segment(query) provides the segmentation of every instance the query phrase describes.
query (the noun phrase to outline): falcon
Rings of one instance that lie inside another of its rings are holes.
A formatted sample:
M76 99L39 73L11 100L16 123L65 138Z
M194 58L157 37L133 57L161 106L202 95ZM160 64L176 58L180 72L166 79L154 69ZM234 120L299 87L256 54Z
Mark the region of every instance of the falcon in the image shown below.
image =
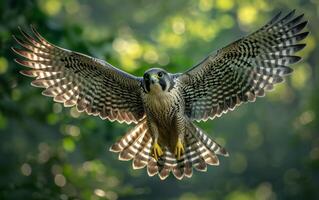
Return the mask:
M63 103L65 107L76 106L78 111L112 121L124 122L128 124L135 123L135 127L129 130L121 139L111 146L110 150L119 154L119 160L132 160L132 165L135 170L146 167L149 176L159 175L160 179L166 179L171 172L178 179L192 176L193 168L199 171L207 171L207 165L219 165L219 156L229 156L228 152L194 123L196 121L204 121L218 117L243 103L255 101L256 97L263 97L266 91L272 90L275 84L282 82L285 76L294 71L288 66L302 59L294 54L304 48L305 44L299 42L308 36L308 32L303 30L307 24L302 15L296 15L294 10L285 15L277 14L271 21L256 31L216 51L191 68L182 73L171 73L159 68L152 68L146 71L142 77L136 77L117 68L105 61L59 47L48 42L31 26L33 34L31 35L20 29L20 38L13 36L16 41L22 48L12 48L14 52L23 57L14 60L18 63L31 69L20 71L24 75L36 78L30 84L36 87L44 88L43 95L53 97L56 102Z

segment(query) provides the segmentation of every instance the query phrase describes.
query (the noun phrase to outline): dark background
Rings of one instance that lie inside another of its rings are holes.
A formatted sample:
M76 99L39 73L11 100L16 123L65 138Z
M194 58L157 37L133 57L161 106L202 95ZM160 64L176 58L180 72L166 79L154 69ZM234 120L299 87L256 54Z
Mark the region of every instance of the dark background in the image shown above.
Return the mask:
M178 0L170 1L146 0L126 1L74 0L2 1L0 5L0 183L0 199L91 199L170 199L189 200L220 199L230 200L307 199L319 199L319 92L317 64L319 60L319 50L317 46L319 39L319 6L318 1L289 0L269 1L194 0L190 1ZM162 67L171 72L183 71L195 64L209 53L259 28L280 10L286 13L295 7L299 13L304 13L309 22L308 29L312 32L306 40L307 47L299 54L305 59L294 66L295 71L284 83L277 86L273 92L251 104L246 104L220 118L199 125L205 129L209 135L225 146L230 153L230 158L221 158L220 167L209 167L207 173L195 172L192 178L178 181L171 175L166 181L160 181L158 177L148 177L145 169L134 171L131 166L131 162L118 161L116 155L109 152L107 148L131 126L105 121L98 118L79 113L73 108L64 108L50 99L41 95L41 90L30 86L31 79L23 76L17 72L23 68L12 61L15 56L9 48L16 45L10 35L18 33L18 25L30 32L29 24L34 24L42 35L54 44L104 59L116 66L135 75L141 76L148 67Z

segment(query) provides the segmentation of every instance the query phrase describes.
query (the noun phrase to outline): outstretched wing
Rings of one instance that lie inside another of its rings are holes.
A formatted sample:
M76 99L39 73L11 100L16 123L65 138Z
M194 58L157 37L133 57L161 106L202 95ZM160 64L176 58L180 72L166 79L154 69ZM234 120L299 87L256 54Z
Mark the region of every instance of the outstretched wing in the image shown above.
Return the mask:
M26 49L22 50L16 48L12 48L14 52L25 58L24 60L16 59L15 62L33 69L21 71L24 75L37 78L31 84L37 87L47 88L41 94L53 97L56 102L64 103L64 106L76 106L80 112L85 111L90 115L98 115L103 119L115 120L128 123L134 122L136 123L143 117L144 113L143 105L140 95L140 78L133 76L114 67L110 64L104 61L75 52L63 49L48 42L32 27L34 38L29 35L20 29L23 39L19 39L14 36L15 40Z
M215 117L232 110L243 102L254 101L257 96L264 96L265 91L272 89L274 84L282 82L284 76L292 72L292 69L288 66L300 60L300 57L293 55L298 51L304 48L306 44L298 44L298 42L305 38L309 32L302 32L308 21L303 20L303 15L294 17L295 11L293 11L281 18L280 13L273 18L270 22L255 32L219 50L214 54L210 55L201 62L178 77L181 83L186 104L186 113L191 119L199 121Z

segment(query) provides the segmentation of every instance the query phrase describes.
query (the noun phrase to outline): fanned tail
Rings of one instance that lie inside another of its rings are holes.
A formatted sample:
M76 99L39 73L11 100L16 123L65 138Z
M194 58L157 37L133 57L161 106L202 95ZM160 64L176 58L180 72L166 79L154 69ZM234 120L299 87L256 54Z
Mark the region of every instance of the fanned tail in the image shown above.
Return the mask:
M185 152L181 159L177 161L177 163L173 169L173 173L176 178L181 179L185 176L189 178L193 175L193 168L199 171L207 171L207 165L215 165L215 166L219 165L219 160L217 156L218 155L228 156L227 151L216 142L208 137L203 131L191 122L188 122L188 125L186 126L185 141Z
M130 160L134 158L133 163L133 169L137 169L145 167L148 162L150 157L150 153L151 143L152 139L148 131L147 122L146 124L146 119L143 119L142 121L138 123L135 127L128 131L121 139L111 146L110 151L114 152L119 153L119 160Z
M171 171L176 178L180 180L184 177L191 178L193 173L193 168L199 171L207 171L207 165L219 165L218 155L228 156L228 154L224 148L211 139L199 128L191 122L187 122L184 142L185 152L178 161L176 157L167 146L162 146L164 154L157 161L153 158L151 149L152 145L152 138L147 125L146 119L144 119L124 135L119 141L112 145L110 151L119 153L119 160L133 160L132 165L134 169L140 169L147 166L147 172L149 176L153 176L157 174L163 180L167 178Z

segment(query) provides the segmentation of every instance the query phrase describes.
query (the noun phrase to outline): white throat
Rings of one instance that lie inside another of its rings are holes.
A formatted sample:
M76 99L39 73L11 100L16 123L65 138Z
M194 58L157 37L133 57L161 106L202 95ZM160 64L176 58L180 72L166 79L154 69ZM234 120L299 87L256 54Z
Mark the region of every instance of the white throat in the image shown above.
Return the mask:
M150 92L148 92L152 95L160 95L166 92L164 90L163 92L161 85L157 83L153 84L151 84L150 87Z

